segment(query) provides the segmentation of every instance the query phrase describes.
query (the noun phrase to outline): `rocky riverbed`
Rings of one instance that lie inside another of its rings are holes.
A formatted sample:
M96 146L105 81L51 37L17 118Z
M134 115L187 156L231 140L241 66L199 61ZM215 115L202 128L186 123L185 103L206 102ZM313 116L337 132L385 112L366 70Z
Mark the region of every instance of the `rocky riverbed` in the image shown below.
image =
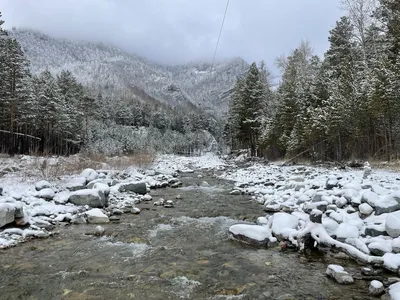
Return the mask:
M2 299L347 299L376 299L374 295L389 294L395 300L397 287L397 270L396 237L390 236L385 226L390 213L376 213L380 200L396 193L397 173L373 172L365 175L365 170L336 170L306 167L286 167L254 165L238 168L234 162L227 163L212 157L196 159L169 157L161 158L150 170L123 172L100 170L86 170L79 176L70 177L61 182L36 182L19 189L17 184L4 184L0 202L13 209L13 216L8 215L8 223L0 230L0 240L6 249L1 250L0 263ZM306 231L311 234L318 251L300 251L304 243L302 235ZM365 202L373 208L368 216L363 215L361 206ZM365 200L365 192L376 194L374 205ZM374 225L382 231L372 236L365 230ZM76 194L89 203L76 203ZM347 200L343 207L338 206L342 198ZM344 223L343 237L338 229ZM80 183L76 192L70 188ZM383 252L372 251L375 246Z

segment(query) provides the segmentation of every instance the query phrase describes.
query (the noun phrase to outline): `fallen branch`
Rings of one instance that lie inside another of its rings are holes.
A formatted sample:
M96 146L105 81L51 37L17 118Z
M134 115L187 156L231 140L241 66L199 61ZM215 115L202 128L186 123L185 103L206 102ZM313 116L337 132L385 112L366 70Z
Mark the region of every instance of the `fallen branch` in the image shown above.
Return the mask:
M39 141L42 139L38 137L37 137L27 134L20 133L16 133L9 131L4 130L0 130L0 132L5 133L11 134L15 135L28 137L34 139L38 140Z

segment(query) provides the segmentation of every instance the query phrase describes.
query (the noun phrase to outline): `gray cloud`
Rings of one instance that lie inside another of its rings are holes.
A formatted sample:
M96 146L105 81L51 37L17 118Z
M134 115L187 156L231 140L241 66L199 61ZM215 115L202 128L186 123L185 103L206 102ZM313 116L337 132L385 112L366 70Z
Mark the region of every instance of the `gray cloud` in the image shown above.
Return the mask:
M173 64L196 60L211 60L215 46L226 3L226 0L0 0L0 9L6 22L6 29L13 26L33 28L53 36L110 43L120 47L127 51L136 53L151 60L168 64ZM287 53L298 45L302 39L309 39L317 54L322 55L328 46L328 32L339 18L341 14L337 0L231 0L218 52L217 59L240 56L249 61L265 60L271 67L275 58L283 53Z

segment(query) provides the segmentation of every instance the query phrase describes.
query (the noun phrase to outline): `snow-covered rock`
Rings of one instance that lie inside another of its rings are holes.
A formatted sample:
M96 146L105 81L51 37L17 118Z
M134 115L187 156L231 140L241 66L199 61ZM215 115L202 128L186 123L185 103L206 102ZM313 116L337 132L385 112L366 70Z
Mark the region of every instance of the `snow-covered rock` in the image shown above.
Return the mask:
M400 254L386 253L383 256L384 264L383 264L385 268L393 272L398 272L400 267Z
M45 180L42 180L38 182L35 184L35 188L37 192L38 191L48 188L51 188L52 186L49 182Z
M129 183L122 183L119 188L119 191L122 192L133 192L139 194L145 195L147 192L147 187L145 182L131 182Z
M366 192L363 192L361 199L362 202L365 203L369 204L371 207L375 207L376 203L380 200L380 196L372 191L368 190L364 191Z
M104 197L103 193L99 190L95 189L82 189L84 190L79 190L71 193L68 199L69 202L76 205L87 205L90 207L95 207L99 208L104 207L108 205L107 201Z
M388 214L386 219L385 226L386 231L391 237L396 238L400 236L400 211L395 212L391 213Z
M271 217L272 219L272 226L271 228L274 235L280 239L285 240L293 240L293 236L297 235L297 231L296 229L299 223L299 219L295 216L287 213L276 213Z
M96 226L94 234L97 236L101 236L103 235L105 231L104 227L103 227L99 225L97 226Z
M382 240L370 243L369 245L368 243L368 248L372 254L379 256L381 256L385 254L386 253L391 253L392 251L392 244L390 240L383 240L382 238Z
M346 223L340 223L336 231L336 235L338 240L340 241L344 241L348 238L358 238L359 236L359 231L357 227L353 225L350 225Z
M379 215L385 213L390 213L396 211L400 209L400 191L397 191L383 197L379 201L375 203L375 211L376 215Z
M377 296L378 296L384 293L384 286L382 282L376 280L372 280L369 286L369 290L372 295Z
M110 188L107 184L99 182L97 182L93 185L93 189L95 189L99 190L103 193L105 197L108 197L110 193Z
M400 282L397 282L389 286L389 294L392 300L400 300Z
M273 237L270 229L265 226L245 224L235 224L230 227L228 231L230 235L230 237L236 240L253 245L260 246L268 247L269 244L276 242L276 238Z
M373 209L370 205L366 203L362 203L358 208L360 213L362 214L360 215L366 216L370 215L373 211Z
M12 204L6 203L0 203L0 228L8 224L13 222L15 218L15 208Z
M86 187L86 178L84 177L75 177L64 186L70 191L75 191L79 190L87 188Z
M38 193L38 195L41 199L42 198L46 200L53 200L53 199L55 195L55 193L53 189L49 188L45 188L41 189Z
M141 198L142 201L151 201L152 200L152 196L149 194L145 194L147 195L143 195Z
M392 242L392 251L395 253L400 253L400 237L393 239Z
M85 212L85 214L89 223L96 224L110 223L108 216L103 213L99 208L94 208L90 210Z
M327 266L326 275L329 277L333 278L337 283L342 284L353 284L354 282L354 280L352 276L347 272L346 272L342 266L332 264Z
M80 177L82 177L86 179L86 183L88 183L98 178L99 174L94 170L90 168L86 168L88 169L83 170L81 174L80 173Z
M357 238L347 238L345 241L345 243L353 246L362 252L366 254L370 254L370 251L366 244L364 242Z

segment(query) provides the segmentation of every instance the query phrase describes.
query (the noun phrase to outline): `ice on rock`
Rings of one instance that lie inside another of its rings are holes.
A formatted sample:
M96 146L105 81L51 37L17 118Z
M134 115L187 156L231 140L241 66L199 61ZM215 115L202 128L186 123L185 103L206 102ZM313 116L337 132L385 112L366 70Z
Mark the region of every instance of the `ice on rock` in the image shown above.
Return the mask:
M108 223L110 222L108 217L98 208L94 208L90 210L85 212L86 215L89 223L98 224Z
M386 219L385 226L386 231L391 237L396 238L400 236L400 211L395 212L391 213L388 214Z
M342 284L353 284L354 282L354 280L351 275L347 272L346 272L342 266L332 264L327 266L326 275L329 277L333 278L337 283Z
M358 238L359 236L359 231L357 227L353 225L350 225L346 223L340 223L336 231L337 240L344 241L348 238Z
M254 245L261 246L268 246L269 242L274 242L277 240L273 237L269 228L265 226L245 224L235 224L230 227L228 231L231 237L237 240Z

